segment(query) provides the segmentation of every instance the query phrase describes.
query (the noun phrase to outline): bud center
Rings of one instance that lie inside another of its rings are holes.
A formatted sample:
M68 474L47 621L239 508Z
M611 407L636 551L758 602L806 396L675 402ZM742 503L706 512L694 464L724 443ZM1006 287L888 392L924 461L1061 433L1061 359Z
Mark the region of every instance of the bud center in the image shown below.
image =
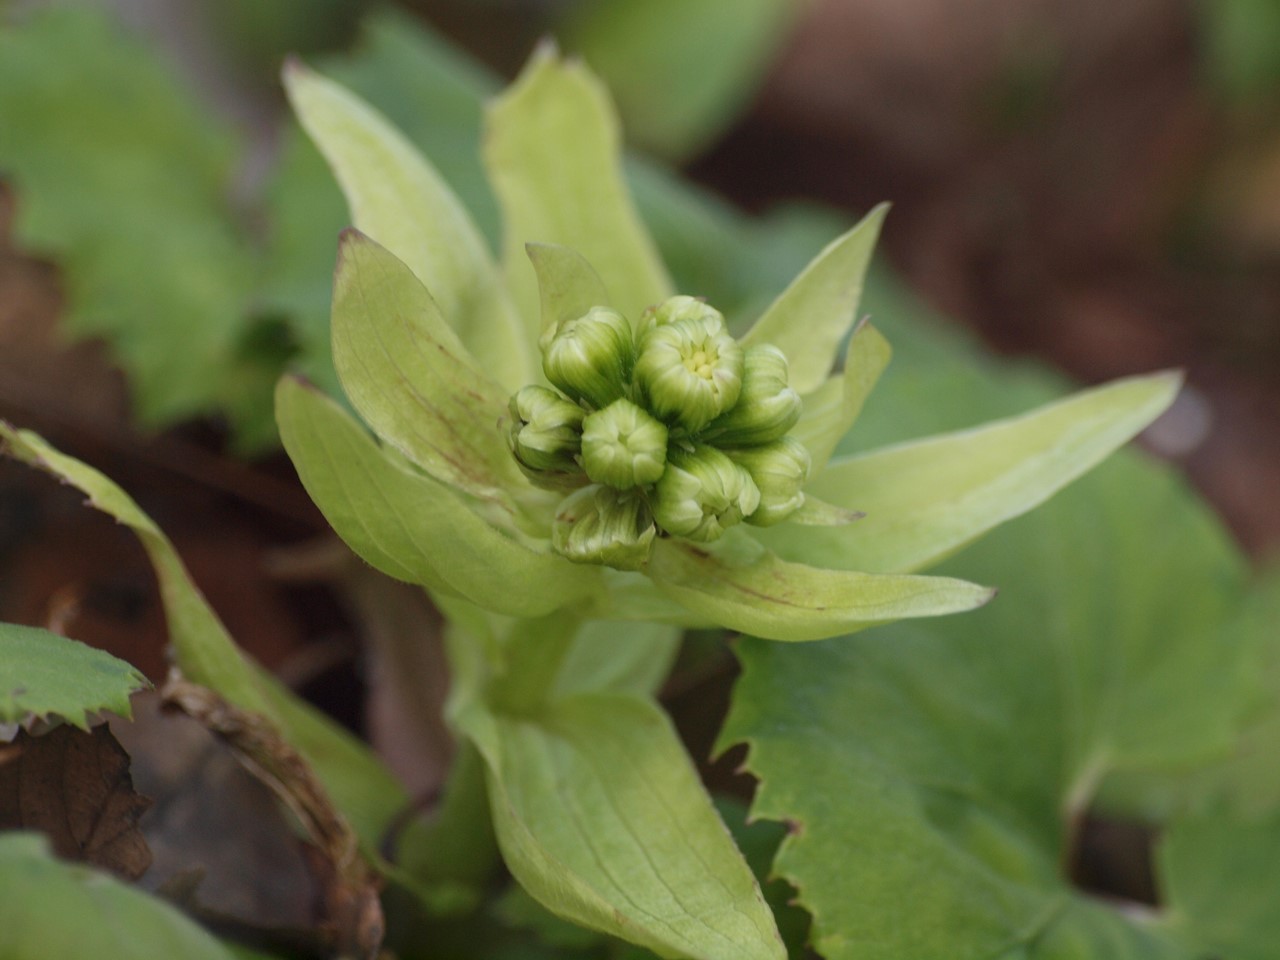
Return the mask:
M715 366L719 359L718 353L713 346L704 343L683 357L683 364L688 371L704 379L712 380Z

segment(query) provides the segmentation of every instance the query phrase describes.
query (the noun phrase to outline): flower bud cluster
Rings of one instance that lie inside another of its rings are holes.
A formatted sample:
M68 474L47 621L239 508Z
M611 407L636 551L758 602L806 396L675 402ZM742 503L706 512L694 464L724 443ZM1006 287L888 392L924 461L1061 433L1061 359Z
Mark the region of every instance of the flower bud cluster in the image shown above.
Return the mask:
M789 386L786 355L771 345L742 346L728 332L722 314L699 299L679 295L645 311L634 330L622 313L596 306L579 318L563 322L542 340L543 371L553 388L529 385L512 396L509 441L515 460L536 485L569 493L557 508L552 528L552 548L572 560L631 570L643 567L655 536L670 535L708 543L739 522L765 526L783 521L802 505L811 458L803 445L788 434L801 415L801 397Z

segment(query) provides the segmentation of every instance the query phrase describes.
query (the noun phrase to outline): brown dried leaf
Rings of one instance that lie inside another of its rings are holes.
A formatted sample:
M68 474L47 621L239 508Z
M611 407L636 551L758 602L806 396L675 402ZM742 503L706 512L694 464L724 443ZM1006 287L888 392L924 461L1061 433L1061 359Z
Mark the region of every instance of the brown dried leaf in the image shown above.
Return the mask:
M175 670L160 692L166 704L200 722L228 745L243 766L276 794L297 818L310 844L308 860L324 888L326 932L336 955L369 958L378 957L384 929L379 893L380 881L360 854L357 835L334 806L313 771L266 718L231 705L212 690L184 680Z
M20 730L12 748L20 752L0 765L0 829L26 829L46 833L57 856L95 865L130 881L139 878L151 864L151 853L136 822L151 802L134 791L129 771L130 758L104 724L87 733L64 724L38 737Z

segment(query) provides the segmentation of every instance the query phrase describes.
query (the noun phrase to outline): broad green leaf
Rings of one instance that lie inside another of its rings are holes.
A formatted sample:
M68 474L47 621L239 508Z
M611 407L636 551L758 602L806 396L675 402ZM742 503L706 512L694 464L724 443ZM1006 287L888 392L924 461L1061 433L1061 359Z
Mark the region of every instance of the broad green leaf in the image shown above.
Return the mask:
M0 420L1 450L74 486L88 496L90 505L128 526L137 535L156 572L177 663L189 679L209 687L243 709L263 714L279 726L288 740L312 764L337 805L370 848L375 848L388 825L408 801L403 790L372 752L342 728L288 691L283 685L249 661L236 645L191 579L169 539L120 487L88 465L58 452L33 432L15 430Z
M761 779L753 814L796 824L774 867L800 889L800 902L815 915L815 947L828 960L951 960L1194 956L1173 934L1098 905L1073 890L1061 871L1073 843L1072 820L1088 809L1106 813L1107 781L1114 774L1181 770L1227 752L1249 704L1248 647L1231 629L1246 570L1217 523L1165 471L1122 454L1031 515L993 534L952 563L950 568L1001 587L999 600L966 617L889 626L859 638L796 646L742 640L737 648L745 668L721 742L748 742L748 768Z
M651 701L621 694L585 694L560 699L525 717L491 713L477 702L461 712L462 729L476 741L489 766L489 790L495 826L508 867L529 894L560 916L647 947L662 956L716 960L780 960L786 955L760 890L701 786L696 773L666 715Z
M125 34L101 12L83 8L35 10L0 29L0 168L17 193L16 239L25 249L57 259L67 300L67 328L76 335L103 337L128 375L138 414L150 425L215 410L236 397L226 384L241 375L238 353L250 329L250 299L256 271L254 257L238 227L229 198L236 153L232 129L189 92L152 48ZM251 385L259 402L270 393L257 381Z
M1176 823L1161 842L1158 859L1169 904L1168 925L1204 955L1236 960L1273 960L1280 937L1280 912L1275 908L1280 887L1280 809L1266 818L1248 821L1221 812L1193 817Z
M355 230L344 232L335 279L332 326L334 362L349 401L379 436L436 478L510 510L510 487L527 487L501 432L500 421L506 413L509 396L470 353L444 321L435 301L409 268L385 248Z
M827 380L821 387L804 397L802 415L792 434L806 446L812 458L811 477L817 477L826 466L838 444L856 421L866 400L889 362L892 351L890 345L872 325L864 324L856 328L849 342L842 373Z
M611 306L607 291L595 270L580 254L566 247L547 244L527 244L527 254L537 277L541 307L540 342L549 337L560 323L583 316L594 306Z
M742 338L743 344L770 343L780 348L790 359L790 385L803 396L820 388L827 380L835 361L838 346L855 321L865 276L888 206L882 204L874 209L856 226L827 246L778 298Z
M355 225L404 262L430 292L444 317L476 356L483 357L492 377L512 391L530 380L536 368L531 336L510 302L484 242L463 207L434 168L400 132L354 94L295 63L285 71L285 84L301 123L325 155L345 193Z
M798 5L791 0L615 0L609 3L579 5L561 33L569 49L582 54L616 97L630 139L647 149L679 161L712 142L749 101L769 59L785 39Z
M829 567L887 572L914 571L946 557L997 525L1032 509L1094 466L1146 426L1170 405L1182 378L1175 373L1123 379L1078 393L1019 416L963 431L890 447L831 463L809 488L820 499L868 514L859 524L844 528L780 527L761 532L760 539L783 556Z
M379 570L398 579L467 598L483 608L515 616L538 616L588 598L601 587L599 569L571 563L549 552L537 552L501 532L478 514L474 505L443 484L403 466L381 449L362 427L331 399L291 378L283 378L277 391L277 417L284 444L306 489L335 530L355 552Z
M936 616L975 609L990 600L994 591L965 581L933 577L867 574L824 569L783 561L746 536L725 536L712 550L684 541L658 540L647 571L659 588L690 610L730 629L774 640L801 641L821 639L904 618Z
M59 717L82 729L88 729L88 714L109 710L123 717L131 717L129 695L150 685L145 677L129 664L104 652L46 630L0 622L0 724L21 722L27 717Z
M671 295L670 283L658 254L635 211L622 176L617 122L603 86L579 63L563 61L546 47L540 49L515 83L490 108L484 144L484 160L504 215L504 262L508 280L522 313L533 325L539 315L536 282L524 252L526 243L558 244L579 252L596 269L616 308L630 317Z
M96 870L54 859L44 838L34 833L9 832L0 834L0 886L6 893L0 900L0 955L9 960L42 960L99 956L122 960L154 960L158 957L181 957L185 960L233 960L234 955L207 932L162 900Z
M1250 593L1236 628L1256 644L1256 657L1246 664L1246 669L1260 681L1261 691L1258 708L1253 710L1231 756L1223 765L1211 767L1201 775L1202 791L1211 802L1231 810L1237 819L1259 819L1280 808L1280 765L1275 762L1280 753L1280 568L1274 564L1261 575Z

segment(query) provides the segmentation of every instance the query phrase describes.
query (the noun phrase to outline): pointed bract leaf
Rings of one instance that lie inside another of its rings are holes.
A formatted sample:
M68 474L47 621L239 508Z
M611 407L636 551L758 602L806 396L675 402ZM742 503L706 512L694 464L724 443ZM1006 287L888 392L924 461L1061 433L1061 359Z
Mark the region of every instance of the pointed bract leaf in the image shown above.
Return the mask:
M527 255L537 277L541 309L540 343L544 342L562 322L583 317L595 306L612 306L607 292L598 274L586 259L570 248L551 244L531 243L526 246Z
M881 204L868 213L859 224L827 246L774 302L742 339L743 344L770 343L780 348L790 359L790 385L803 396L819 388L827 380L835 361L838 346L856 319L855 313L862 294L864 278L889 205Z
M552 911L579 924L640 944L663 956L709 960L781 960L786 955L770 912L751 873L715 811L667 716L651 701L620 694L576 695L545 706L535 715L520 718L489 713L476 703L463 714L462 726L477 742L489 765L489 787L495 826L508 867L526 890Z
M56 860L51 854L47 840L39 834L24 832L0 833L0 886L6 893L0 900L0 955L9 960L31 960L99 956L122 960L151 960L158 957L181 957L190 960L233 960L234 955L205 930L164 901L97 870Z
M505 217L504 266L521 312L535 325L539 315L536 282L524 252L526 243L558 244L575 250L591 263L611 295L615 308L632 318L671 294L670 282L653 243L636 214L621 171L618 125L605 89L581 63L563 61L546 46L537 52L516 82L490 107L484 146L485 163Z
M0 622L0 724L23 722L28 717L58 717L84 730L88 729L88 713L110 711L127 718L131 716L129 696L150 685L145 677L128 663L102 651L43 629Z
M840 441L855 423L867 398L890 361L892 350L885 338L870 324L861 324L855 329L848 346L842 373L827 380L821 387L804 397L802 414L792 433L809 450L812 460L810 478L816 478L825 468Z
M783 556L829 567L884 572L907 572L935 563L994 527L1039 505L1137 434L1169 406L1181 382L1181 375L1167 373L1124 379L1082 392L1013 418L833 462L808 488L817 496L837 505L866 512L866 519L846 528L780 527L760 532L760 539Z
M430 291L445 318L476 356L482 358L488 373L511 391L530 381L537 368L532 335L515 312L483 240L460 202L430 163L379 113L346 89L294 62L285 69L285 87L303 126L326 157L347 198L355 226L400 258Z
M784 562L747 536L723 537L713 548L672 539L656 541L647 572L663 591L694 612L734 630L772 640L803 641L822 639L905 618L937 616L974 609L990 600L994 591L968 582L946 578L878 575L831 570Z
M410 471L379 448L367 432L331 399L287 376L277 389L277 418L285 446L308 492L338 534L367 562L392 577L469 599L485 609L513 616L540 616L572 602L585 600L601 587L599 568L576 565L550 552L538 552L503 534L475 512L462 496L432 478Z
M380 437L430 474L473 495L511 508L509 489L527 486L515 463L500 428L509 397L444 322L438 306L412 271L389 251L356 230L343 233L335 282L332 322L334 362L348 399Z
M377 846L388 824L408 802L403 790L367 746L295 695L249 660L237 647L189 575L169 539L120 487L93 468L58 451L31 431L19 431L0 420L0 449L72 485L89 496L89 504L131 528L148 554L156 574L177 663L188 678L213 689L240 708L259 713L273 721L314 767L335 801L369 847Z

